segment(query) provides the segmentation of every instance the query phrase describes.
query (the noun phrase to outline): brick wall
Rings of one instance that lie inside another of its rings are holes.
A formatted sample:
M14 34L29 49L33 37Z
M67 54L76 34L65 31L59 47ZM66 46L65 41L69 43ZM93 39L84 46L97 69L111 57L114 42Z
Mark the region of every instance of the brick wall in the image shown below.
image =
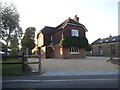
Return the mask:
M60 48L59 44L55 44L54 47L54 58L63 58L63 50L64 49Z
M41 58L46 58L46 46L42 47L41 48L40 54Z
M93 51L92 55L96 56L100 56L99 51L99 46L102 46L103 53L103 57L104 56L110 57L111 55L111 50L110 46L113 45L115 45L115 53L114 57L118 57L119 56L120 58L120 53L119 55L120 51L119 46L120 46L120 42L112 42L114 43L109 43L99 44L93 45Z
M71 29L75 29L79 31L79 37L83 37L86 36L85 33L85 31L82 26L78 26L68 25L63 29L64 31L64 36L67 37L71 36Z
M75 29L79 31L79 37L86 37L85 32L85 31L82 26L76 26L72 25L68 25L63 29L62 29L56 33L53 34L53 42L56 44L58 44L62 38L62 33L64 36L65 37L70 37L71 35L71 29Z
M54 58L82 58L86 57L85 53L85 49L83 48L79 48L80 54L70 54L70 48L62 48L58 45L60 44L55 44L54 47Z
M70 54L70 48L64 48L63 51L63 58L85 58L86 57L85 50L84 48L79 48L79 50L80 54Z

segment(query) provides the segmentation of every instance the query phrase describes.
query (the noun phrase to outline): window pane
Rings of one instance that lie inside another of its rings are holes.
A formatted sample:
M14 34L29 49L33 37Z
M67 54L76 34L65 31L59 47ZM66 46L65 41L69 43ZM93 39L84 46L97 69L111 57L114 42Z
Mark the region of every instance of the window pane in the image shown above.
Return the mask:
M71 30L71 35L74 36L79 36L78 30Z
M72 52L75 52L74 48L72 48Z
M80 36L78 34L78 30L75 31L75 36Z
M78 48L76 48L76 52L78 52Z
M75 48L75 52L77 52L77 48Z
M70 52L77 53L75 52L79 52L79 48L75 47L71 47L70 50Z

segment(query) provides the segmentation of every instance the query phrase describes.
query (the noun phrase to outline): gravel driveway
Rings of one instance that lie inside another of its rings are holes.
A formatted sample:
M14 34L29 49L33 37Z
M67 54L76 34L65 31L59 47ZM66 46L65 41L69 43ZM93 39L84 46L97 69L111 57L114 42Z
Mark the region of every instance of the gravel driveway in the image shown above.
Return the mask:
M109 58L105 57L85 57L87 58L79 59L42 59L41 62L41 68L42 72L58 71L118 71L118 65L113 64L106 62Z

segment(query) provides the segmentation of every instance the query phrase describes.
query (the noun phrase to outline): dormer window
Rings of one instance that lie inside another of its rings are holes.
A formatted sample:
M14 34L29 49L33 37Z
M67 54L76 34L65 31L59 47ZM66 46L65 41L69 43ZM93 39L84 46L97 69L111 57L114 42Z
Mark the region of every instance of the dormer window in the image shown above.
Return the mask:
M104 42L102 41L101 39L100 43Z
M117 40L115 39L115 38L111 40L113 41Z
M75 36L78 37L79 35L78 30L72 29L71 32L71 36Z
M109 40L108 39L104 42L108 42Z

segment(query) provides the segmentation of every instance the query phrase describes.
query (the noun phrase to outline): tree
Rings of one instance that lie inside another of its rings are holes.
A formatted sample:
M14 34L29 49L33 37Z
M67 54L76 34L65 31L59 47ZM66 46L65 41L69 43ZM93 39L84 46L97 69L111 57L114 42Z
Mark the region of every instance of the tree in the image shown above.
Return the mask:
M26 29L23 39L21 41L23 50L24 48L28 48L29 50L29 54L31 54L31 50L35 47L34 39L35 35L35 28L34 27L30 27Z
M11 50L10 55L18 55L19 47L18 48L19 43L18 42L17 36L18 35L14 36L15 37L11 39L11 45L10 43Z
M5 5L1 4L1 11L0 9L1 15L1 19L0 23L2 28L0 29L2 29L2 33L0 35L0 39L1 37L3 41L4 40L6 42L6 46L8 46L8 45L12 39L16 36L18 37L22 37L22 29L19 25L19 15L16 8L13 4L7 5L9 4L3 4Z
M92 49L92 45L90 44L84 49L87 51L91 51Z

